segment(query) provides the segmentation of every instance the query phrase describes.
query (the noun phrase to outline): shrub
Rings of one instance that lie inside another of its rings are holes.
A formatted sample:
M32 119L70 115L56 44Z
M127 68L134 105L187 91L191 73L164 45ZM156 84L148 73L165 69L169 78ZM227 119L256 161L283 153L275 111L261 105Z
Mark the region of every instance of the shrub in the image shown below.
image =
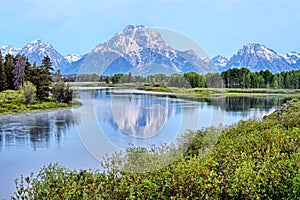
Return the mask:
M24 100L26 105L30 105L35 99L36 93L36 88L31 82L27 81L24 83L23 90Z
M52 90L52 94L54 98L57 103L61 102L66 103L70 103L72 100L73 91L68 87L70 86L66 86L64 82L59 82L53 86Z

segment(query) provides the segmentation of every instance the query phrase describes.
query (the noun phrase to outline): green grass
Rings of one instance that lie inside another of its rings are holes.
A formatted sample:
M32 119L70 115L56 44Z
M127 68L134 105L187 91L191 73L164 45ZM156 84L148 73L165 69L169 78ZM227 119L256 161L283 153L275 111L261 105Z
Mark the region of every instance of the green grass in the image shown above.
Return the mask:
M83 87L110 87L114 86L112 84L108 84L100 82L70 82L66 84L70 85L68 86Z
M164 87L160 87L146 86L140 86L142 87L138 87L137 89L147 91L163 92L169 92L167 93L173 92L171 88Z
M45 102L35 101L30 105L25 105L25 103L23 97L23 92L22 90L16 91L11 90L7 90L7 91L0 92L0 114L18 113L25 112L29 112L46 110L51 109L64 108L72 106L76 106L80 105L80 103L75 101L73 104L59 103L55 103L51 98L51 97Z
M253 88L246 89L240 88L226 88L225 91L229 93L263 93L280 94L295 94L300 93L300 89L278 89L260 88L257 89Z
M294 99L283 106L275 112L261 120L246 120L225 128L219 127L213 127L188 133L181 141L178 148L170 148L166 147L148 150L138 147L129 148L126 152L126 156L122 157L120 153L101 162L105 168L105 172L81 170L77 171L68 169L57 164L51 164L42 168L38 174L27 177L22 176L16 182L17 190L13 199L152 199L300 199L300 99ZM167 162L180 147L185 147L174 162Z
M300 89L275 89L261 88L257 89L253 88L246 89L238 88L188 88L164 87L160 87L142 86L144 87L140 87L137 89L149 91L167 92L171 92L175 94L180 97L187 97L206 98L216 96L264 96L275 95L296 96L300 96Z

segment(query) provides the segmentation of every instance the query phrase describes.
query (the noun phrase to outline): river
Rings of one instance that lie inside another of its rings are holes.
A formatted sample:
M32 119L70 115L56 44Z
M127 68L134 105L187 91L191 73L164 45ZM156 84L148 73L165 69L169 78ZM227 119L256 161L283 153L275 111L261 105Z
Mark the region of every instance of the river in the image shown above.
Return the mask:
M130 89L114 89L104 88L101 89L78 90L78 99L83 103L82 107L43 112L5 115L0 116L0 199L8 199L15 189L14 180L22 174L26 176L33 172L38 172L40 168L47 164L56 162L71 169L98 169L100 159L105 155L124 149L130 145L149 147L153 144L158 146L164 143L169 145L175 143L179 137L189 129L193 130L205 128L209 126L222 124L224 126L230 125L239 121L251 118L259 118L272 112L288 99L278 96L256 97L231 97L209 98L198 101L190 101L162 94L156 94Z

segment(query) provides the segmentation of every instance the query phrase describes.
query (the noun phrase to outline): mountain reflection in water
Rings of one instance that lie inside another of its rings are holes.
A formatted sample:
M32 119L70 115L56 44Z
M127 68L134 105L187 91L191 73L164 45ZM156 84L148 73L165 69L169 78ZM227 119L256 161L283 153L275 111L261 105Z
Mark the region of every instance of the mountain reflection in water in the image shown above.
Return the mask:
M136 137L147 138L156 135L161 129L169 116L173 113L176 108L174 104L170 104L167 98L166 99L154 98L144 98L143 95L117 95L112 98L112 110L113 120L117 127L126 134Z

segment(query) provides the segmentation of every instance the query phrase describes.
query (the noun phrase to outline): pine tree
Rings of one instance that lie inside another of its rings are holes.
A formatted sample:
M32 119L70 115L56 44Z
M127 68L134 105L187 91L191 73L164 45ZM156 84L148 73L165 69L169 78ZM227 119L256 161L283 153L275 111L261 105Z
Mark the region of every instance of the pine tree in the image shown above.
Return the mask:
M60 82L61 80L62 82L62 75L60 70L57 70L54 74L53 81L56 83Z
M13 79L14 75L13 77L14 64L13 59L14 59L12 55L11 54L7 54L5 57L4 70L5 68L6 77L6 81L8 86L7 89L9 89L14 90L15 88Z
M50 87L52 83L52 75L51 71L53 70L52 63L50 60L51 59L47 56L43 58L42 64L37 71L38 73L38 77L36 88L37 86L37 98L40 100L44 100L48 97L51 90Z
M16 57L16 61L15 68L13 70L13 79L14 85L16 90L18 90L21 85L22 88L25 80L25 64L26 64L24 59L21 55L17 55Z
M22 56L25 61L25 66L24 70L25 76L25 81L28 81L30 78L31 64L28 59L28 58L23 55L24 56Z
M6 80L6 76L4 67L2 59L2 54L0 49L0 92L6 90L8 86Z

